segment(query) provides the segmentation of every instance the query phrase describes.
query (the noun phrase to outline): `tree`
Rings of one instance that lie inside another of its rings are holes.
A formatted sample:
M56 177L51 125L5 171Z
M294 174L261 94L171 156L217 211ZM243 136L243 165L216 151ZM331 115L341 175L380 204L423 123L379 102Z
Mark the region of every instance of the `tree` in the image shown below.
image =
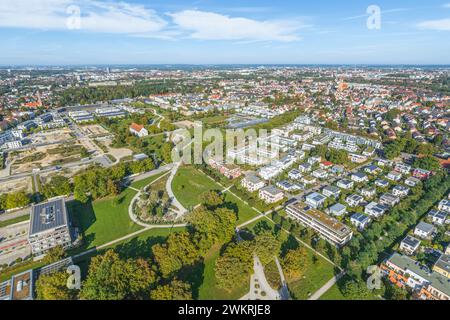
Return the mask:
M192 294L191 285L175 279L170 281L170 283L162 286L159 286L153 290L152 289L151 296L152 300L192 300Z
M69 289L67 286L68 274L64 272L56 272L49 274L45 275L41 275L36 282L36 292L38 300L75 300L78 294L78 290L73 289Z
M288 250L286 254L281 261L281 265L286 276L289 280L294 281L301 278L305 272L309 264L308 253L306 249L302 246L292 250Z
M61 260L66 257L66 253L63 247L61 246L57 246L48 250L43 260L44 263L45 261L45 264L50 264Z
M223 204L223 196L221 196L218 192L214 191L207 191L207 192L202 193L200 198L203 204L207 206L209 208L215 208Z
M365 283L361 281L350 280L345 283L343 290L343 293L346 298L350 300L366 300L370 299L370 292L369 292Z
M120 259L119 255L112 250L108 250L105 254L93 257L90 264L88 274L81 291L81 298L91 300L112 300L135 299L144 299L150 297L150 290L156 281L156 274L150 267L147 262L141 259L133 260L134 259L124 260Z
M438 171L440 168L440 164L439 160L432 156L426 156L422 158L417 158L414 162L414 167L432 171Z
M165 244L157 244L152 247L152 250L155 262L156 262L163 277L167 278L184 266L192 265L201 256L197 246L192 242L194 242L190 234L186 232L182 232L180 233L176 233L170 234Z
M346 164L348 161L348 155L347 151L343 150L330 149L328 150L327 159L330 161L336 164Z
M216 260L215 268L215 272L217 284L218 287L229 291L233 290L236 286L236 284L247 282L253 267L253 257L252 253L253 249L253 245L251 241L242 241L236 244L232 243L226 249L223 255Z
M52 198L56 196L67 195L68 195L73 192L73 188L71 184L69 179L63 176L55 176L51 178L50 182L42 186L42 194L47 198Z
M23 191L17 191L19 192L14 192L7 194L5 204L6 209L10 209L19 208L27 206L30 202L30 199L27 194Z
M235 231L235 227L237 219L236 214L231 210L224 208L218 208L213 211L209 210L202 206L200 206L194 210L189 218L189 220L196 233L196 236L209 244L205 249L208 250L211 245L218 244L222 244L231 241Z
M281 247L281 242L277 239L275 237L272 232L266 231L256 236L254 240L254 252L259 258L262 264L266 265L273 260L276 255L277 257Z

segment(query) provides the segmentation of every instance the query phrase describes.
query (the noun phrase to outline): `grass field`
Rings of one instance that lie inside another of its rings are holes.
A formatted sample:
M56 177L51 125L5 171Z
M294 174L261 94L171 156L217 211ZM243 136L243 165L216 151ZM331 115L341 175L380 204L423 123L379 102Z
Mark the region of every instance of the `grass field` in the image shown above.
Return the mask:
M181 167L176 174L172 182L172 189L176 197L185 208L190 208L195 206L201 202L200 197L203 193L207 191L214 190L221 191L221 187L217 184L211 180L205 175L192 167Z
M138 191L128 188L115 197L111 197L84 204L77 201L68 202L67 207L75 225L79 227L84 235L84 244L82 249L90 248L101 245L139 230L143 228L135 224L130 220L128 213L128 206ZM163 174L159 174L130 185L134 188L139 189L160 177Z
M344 276L326 292L321 296L319 300L350 300L344 296L340 288L341 286L342 288L345 282L346 278L345 276ZM371 293L369 297L369 300L380 300L380 298L376 293L372 292Z
M3 221L0 221L0 228L1 228L14 224L21 222L26 221L30 219L30 217L29 215L26 215L18 217Z
M288 282L288 286L291 293L293 299L300 300L305 300L312 294L319 289L332 278L335 274L335 267L327 261L319 256L314 255L314 251L308 250L309 260L309 265L305 272L304 277L298 281L292 282Z
M226 191L225 196L225 202L229 202L231 206L230 209L232 209L236 211L238 215L238 219L237 223L238 225L243 223L259 215L259 213L255 211L252 207L246 204L238 198L236 197L232 194Z
M137 236L112 245L106 248L88 255L86 255L76 260L75 262L81 269L83 278L86 276L90 262L93 256L104 253L107 249L113 249L123 258L137 258L137 257L146 259L150 257L151 253L151 247L155 244L164 242L171 233L184 231L186 228L166 228L162 229L151 229L142 233Z

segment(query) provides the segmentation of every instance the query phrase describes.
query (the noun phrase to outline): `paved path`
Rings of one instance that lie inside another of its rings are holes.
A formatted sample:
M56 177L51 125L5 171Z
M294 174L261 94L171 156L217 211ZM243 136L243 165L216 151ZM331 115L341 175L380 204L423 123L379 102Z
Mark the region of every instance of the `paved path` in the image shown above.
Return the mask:
M241 298L241 300L280 300L281 298L280 294L270 286L265 275L263 266L260 260L257 255L254 255L254 272L251 277L250 284L250 289L248 294ZM262 293L263 292L266 294L262 295Z
M309 300L317 300L334 285L345 273L346 272L342 271L341 272L330 280L323 286L312 295L307 299Z
M290 295L286 280L280 263L278 257L275 256L275 262L277 266L279 273L282 285L279 291L281 298L281 300L290 300Z
M178 162L180 163L175 164L168 179L166 183L166 189L168 193L169 198L171 199L172 203L178 210L178 217L179 217L187 213L188 210L181 204L174 194L172 188L172 182L182 162Z
M175 224L171 225L150 225L140 230L109 242L93 248L91 248L85 251L78 254L73 255L72 258L74 259L79 258L90 253L95 252L101 249L104 249L128 239L139 235L140 234L152 229L169 229L183 227L187 226L187 224Z

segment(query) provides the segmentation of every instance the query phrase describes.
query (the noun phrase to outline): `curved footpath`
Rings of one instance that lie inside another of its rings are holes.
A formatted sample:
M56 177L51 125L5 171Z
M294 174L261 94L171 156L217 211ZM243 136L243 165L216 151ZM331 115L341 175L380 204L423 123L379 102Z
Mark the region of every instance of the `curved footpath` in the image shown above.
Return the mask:
M169 198L171 199L172 203L178 210L178 217L180 217L185 214L186 214L188 210L181 204L174 194L172 188L172 183L175 176L182 162L178 162L180 163L175 164L171 171L170 177L168 179L166 183L166 189L168 193Z

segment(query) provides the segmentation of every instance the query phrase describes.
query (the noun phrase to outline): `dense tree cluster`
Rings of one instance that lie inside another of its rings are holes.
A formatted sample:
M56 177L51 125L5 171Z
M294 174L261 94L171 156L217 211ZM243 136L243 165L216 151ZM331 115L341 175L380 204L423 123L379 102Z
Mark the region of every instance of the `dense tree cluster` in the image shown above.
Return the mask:
M386 144L384 147L384 155L389 159L393 159L399 156L402 152L419 155L426 156L430 156L436 152L436 148L432 145L428 143L420 143L415 140L411 138L400 138Z
M363 234L359 234L353 237L349 244L342 251L343 266L347 269L349 275L355 279L361 279L368 266L375 264L379 261L379 255L404 235L405 230L414 227L421 218L426 215L430 208L441 199L448 191L450 187L450 179L444 172L439 172L424 183L423 187L413 189L413 194L401 202L401 203L391 210L390 214L385 216L380 221L374 221Z
M308 253L305 247L302 246L295 249L288 250L282 259L281 262L286 278L292 281L299 279L303 276L304 272L308 268L309 260Z
M260 259L262 264L266 265L274 259L279 254L281 243L271 231L265 230L251 239L229 244L222 256L219 257L216 261L215 269L217 284L220 288L230 291L235 287L237 283L248 281L248 278L252 271L253 267L253 255L256 254Z
M86 203L90 198L94 200L111 195L117 195L120 191L120 183L124 177L130 174L139 173L149 171L155 168L154 163L149 158L141 161L129 162L120 163L110 168L104 168L97 166L91 167L86 171L76 175L73 180L74 190L74 195L75 199L81 202Z
M15 191L17 192L13 192L6 194L1 194L0 197L0 210L5 210L24 207L30 204L31 203L31 199L29 195L24 191Z
M44 196L46 198L52 198L57 196L68 195L72 193L73 191L73 186L71 183L69 178L62 176L53 176L50 181L42 186L41 192Z

